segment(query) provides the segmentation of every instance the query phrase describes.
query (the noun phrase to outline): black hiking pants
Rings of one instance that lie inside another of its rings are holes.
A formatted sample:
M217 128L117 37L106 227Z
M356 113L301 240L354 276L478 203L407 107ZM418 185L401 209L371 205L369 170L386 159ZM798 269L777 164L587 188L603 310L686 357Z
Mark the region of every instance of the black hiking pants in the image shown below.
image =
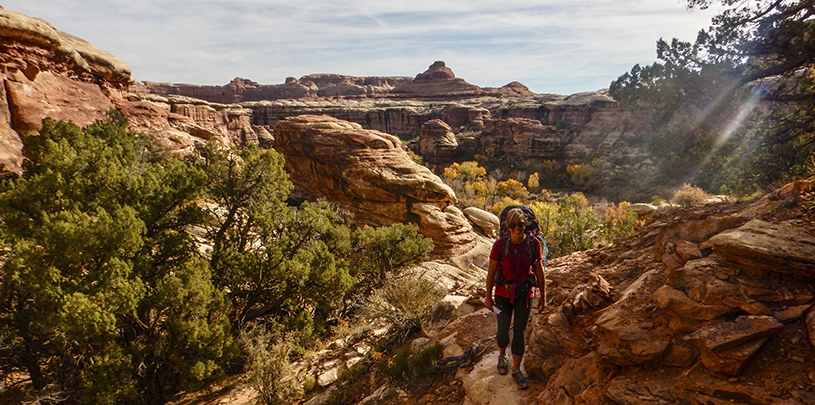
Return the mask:
M511 324L513 332L511 351L512 355L523 356L525 349L525 331L530 315L532 307L532 298L522 299L517 299L512 304L508 298L495 295L494 299L494 303L502 312L497 315L497 336L496 334L497 345L501 348L506 348L510 342L509 332ZM512 322L514 317L514 325Z

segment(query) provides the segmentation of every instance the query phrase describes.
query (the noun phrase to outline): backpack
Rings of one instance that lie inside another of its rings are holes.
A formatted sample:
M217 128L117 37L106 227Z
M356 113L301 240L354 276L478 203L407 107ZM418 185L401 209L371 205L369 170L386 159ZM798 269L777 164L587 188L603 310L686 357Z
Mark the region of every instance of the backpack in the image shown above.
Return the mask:
M508 254L511 247L510 232L506 222L507 213L514 208L519 208L525 215L527 224L524 230L527 236L527 248L530 259L535 256L533 238L538 240L543 249L541 256L543 261L542 266L545 271L548 251L544 238L539 233L539 224L535 215L531 208L526 205L512 205L504 208L499 218L499 234L503 241L503 245L500 250L498 262L501 263ZM503 272L500 268L495 273L494 285L504 285L510 296L510 302L514 302L515 297L528 295L529 291L537 285L537 277L534 271L530 271L530 273L524 281L510 281L504 276ZM534 266L535 260L532 260Z

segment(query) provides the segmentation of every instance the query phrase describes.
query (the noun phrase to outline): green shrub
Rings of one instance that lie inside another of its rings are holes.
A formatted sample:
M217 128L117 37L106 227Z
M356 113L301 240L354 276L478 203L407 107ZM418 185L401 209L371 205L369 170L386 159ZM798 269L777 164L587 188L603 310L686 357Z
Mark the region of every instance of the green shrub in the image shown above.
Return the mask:
M394 224L389 226L375 227L364 227L355 231L351 236L352 251L350 257L352 267L356 269L356 274L365 291L369 291L383 282L387 274L395 272L406 267L423 261L434 248L433 242L420 233L417 224Z

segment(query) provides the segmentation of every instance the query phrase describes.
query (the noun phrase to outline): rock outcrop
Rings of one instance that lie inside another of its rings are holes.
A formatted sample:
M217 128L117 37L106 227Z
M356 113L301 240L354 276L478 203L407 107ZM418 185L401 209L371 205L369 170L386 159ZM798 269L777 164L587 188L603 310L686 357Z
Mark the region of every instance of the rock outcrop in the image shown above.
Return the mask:
M123 88L130 80L130 70L122 61L110 54L97 49L85 41L61 32L45 21L10 11L0 9L0 79L4 83L0 90L0 162L7 170L20 173L21 167L21 137L38 130L44 117L49 116L56 119L73 121L80 125L87 125L100 118L114 105L108 94Z
M413 162L397 137L377 131L364 129L358 124L323 116L304 115L283 120L275 126L275 147L286 159L285 167L297 189L309 194L311 198L323 198L347 208L354 216L354 224L377 226L399 223L416 223L423 234L435 241L437 253L458 254L468 251L474 246L475 238L471 225L460 211L452 205L457 201L454 192L428 169Z
M22 137L38 132L45 117L72 122L82 127L104 118L111 108L119 109L128 117L131 129L149 134L155 142L165 146L176 153L187 153L197 144L213 139L232 146L242 146L252 143L271 143L271 135L267 129L252 125L252 110L236 105L217 104L181 96L133 95L129 91L133 81L129 67L115 56L96 48L86 41L58 30L43 20L0 9L0 79L3 83L0 90L0 165L10 172L20 173L22 156Z
M543 386L534 403L698 403L803 404L815 401L815 347L808 341L812 328L806 318L812 312L815 295L815 264L812 260L815 240L815 182L796 182L752 204L717 204L680 213L679 209L655 214L652 223L633 237L618 241L611 247L554 260L548 273L554 306L534 320L526 368ZM572 294L582 281L598 275L608 279L617 289L612 302L574 310Z

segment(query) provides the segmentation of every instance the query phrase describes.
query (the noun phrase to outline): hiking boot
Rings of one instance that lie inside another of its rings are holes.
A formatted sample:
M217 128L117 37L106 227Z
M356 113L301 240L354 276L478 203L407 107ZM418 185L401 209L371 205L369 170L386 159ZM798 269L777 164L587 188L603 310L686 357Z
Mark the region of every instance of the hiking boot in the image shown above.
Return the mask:
M508 357L499 355L498 360L497 369L499 374L504 375L508 373L508 369L507 358Z
M515 381L520 389L525 389L529 387L529 383L527 379L523 374L521 370L517 369L516 369L512 371L512 376Z

